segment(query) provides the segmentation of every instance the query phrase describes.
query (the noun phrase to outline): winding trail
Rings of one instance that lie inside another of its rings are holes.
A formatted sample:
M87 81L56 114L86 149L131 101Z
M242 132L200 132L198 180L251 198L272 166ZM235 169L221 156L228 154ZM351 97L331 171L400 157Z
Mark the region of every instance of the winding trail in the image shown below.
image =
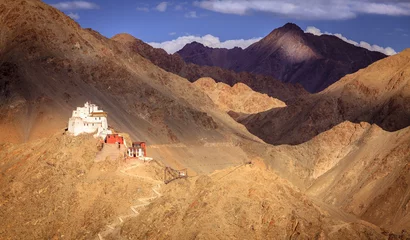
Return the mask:
M158 191L163 183L162 181L155 180L151 178L147 177L139 176L135 174L128 173L129 170L136 168L140 166L140 164L139 164L126 168L125 168L119 171L120 173L130 177L138 178L152 183L155 185L152 189L153 193L156 194L152 197L148 197L140 198L136 199L141 203L131 206L130 207L133 213L126 215L121 215L117 217L118 221L118 222L112 224L107 226L108 229L98 234L98 238L99 240L103 240L105 236L106 236L115 230L115 228L123 223L125 219L138 216L140 214L137 209L142 208L150 204L152 200L153 200L163 195Z

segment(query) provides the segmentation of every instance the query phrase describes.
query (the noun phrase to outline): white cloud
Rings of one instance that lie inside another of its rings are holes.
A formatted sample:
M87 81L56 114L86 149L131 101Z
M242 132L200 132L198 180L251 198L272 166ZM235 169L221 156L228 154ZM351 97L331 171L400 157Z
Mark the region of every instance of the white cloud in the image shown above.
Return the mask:
M62 2L54 4L52 4L50 5L60 10L68 10L87 9L97 9L100 7L96 4L91 2L83 1L72 1L68 2Z
M177 11L179 11L183 10L183 6L181 5L176 5L174 9Z
M385 1L380 3L372 2L356 2L354 5L358 12L360 12L370 14L390 15L391 16L406 16L410 15L410 6L407 5L409 4L401 3L392 3L388 1Z
M191 11L187 13L184 15L186 18L198 18L198 16L196 12L197 11Z
M313 34L319 36L323 34L336 36L337 37L353 45L368 49L368 50L373 51L377 51L383 53L387 55L393 55L397 53L393 48L389 47L384 48L380 46L376 45L372 45L368 43L363 41L357 42L353 40L347 38L342 35L343 34L337 33L335 34L327 32L322 33L320 29L317 28L312 26L308 26L305 31L305 32Z
M318 0L314 1L302 0L219 0L203 0L201 1L195 1L194 5L208 10L221 13L241 15L245 15L251 12L267 12L286 17L302 19L326 19L331 20L355 18L359 14L375 14L395 16L410 16L410 5L407 0L398 0L394 1L388 0Z
M149 8L147 7L137 7L136 10L138 11L149 12Z
M156 10L161 12L165 12L168 6L168 3L166 2L162 2L158 4L155 8Z
M310 33L314 35L318 36L322 35L321 30L313 26L308 26L305 31L305 32Z
M170 32L169 35L171 36L176 35L176 32Z
M201 37L199 36L194 36L192 35L179 37L176 39L169 41L167 41L160 43L153 42L147 43L156 48L160 48L164 49L168 53L172 54L178 51L183 48L187 44L193 42L197 42L201 43L206 46L214 48L224 48L231 49L237 47L245 48L254 43L262 39L263 38L242 39L229 40L221 42L219 38L209 34Z
M75 20L81 19L80 18L80 17L78 13L74 13L70 12L71 13L67 14L69 17Z

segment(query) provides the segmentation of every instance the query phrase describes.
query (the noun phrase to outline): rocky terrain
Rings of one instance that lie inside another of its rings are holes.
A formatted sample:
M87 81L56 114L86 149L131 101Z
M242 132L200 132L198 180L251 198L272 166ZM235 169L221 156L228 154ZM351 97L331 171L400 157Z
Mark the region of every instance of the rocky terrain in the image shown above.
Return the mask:
M108 224L118 215L124 215L128 213L130 207L138 197L150 195L152 183L143 179L131 178L119 172L118 162L106 162L94 163L98 140L89 135L85 135L77 137L67 136L61 132L55 134L50 138L43 139L24 144L0 144L0 183L1 187L0 200L0 234L2 239L93 239ZM148 165L151 178L162 179L162 167L159 163L153 162Z
M231 112L249 114L253 114L269 110L273 108L284 107L287 105L285 103L277 99L272 98L264 94L259 93L254 91L246 85L242 83L238 83L231 87L229 85L222 83L216 83L213 79L209 78L201 78L194 82L194 85L198 86L202 90L211 98L213 102L223 110L227 112Z
M314 199L337 208L390 231L401 232L410 229L409 221L410 211L409 206L410 202L409 181L408 175L410 160L410 127L394 132L388 132L383 130L375 124L344 122L302 144L292 146L288 145L272 146L265 148L261 146L247 146L249 153L253 151L255 156L259 156L266 160L266 164L280 176L286 178Z
M278 80L270 76L256 74L252 74L247 72L242 72L238 73L224 68L212 66L205 66L189 63L185 63L183 59L177 54L168 54L162 49L157 49L128 34L118 34L111 39L115 41L123 44L132 52L136 52L156 65L167 71L174 73L193 82L202 77L209 77L213 79L217 82L225 83L231 86L237 83L244 83L255 91L267 94L272 97L277 98L285 102L303 95L307 95L307 92L299 85L289 84L285 84Z
M410 168L409 51L381 60L353 74L348 75L322 92L312 95L303 92L295 97L298 88L262 76L178 62L178 56L164 54L127 35L120 35L111 40L90 29L83 29L66 15L38 0L4 0L0 5L0 129L0 239L185 239L189 238L208 239L408 239L410 226ZM147 142L148 156L154 158L152 162L125 161L120 151L116 159L96 159L101 154L100 141L86 134L75 137L65 131L72 110L86 101L92 101L108 112L108 123L118 132L123 133L127 140L142 140ZM213 74L227 77L229 85L207 78L192 83L183 77L181 70L192 69L193 76ZM188 177L163 184L165 167L187 169ZM241 113L240 124L232 119L232 112ZM283 99L268 97L276 94L282 94ZM293 59L303 59L306 54L296 55ZM268 95L255 92L255 86Z
M88 101L94 102L109 113L108 118L109 124L118 131L128 133L133 140L144 140L149 145L160 146L151 152L158 157L169 159L172 166L182 159L190 162L194 166L199 165L202 156L187 152L164 150L168 144L196 146L198 150L207 151L206 144L217 143L229 144L234 147L236 142L242 141L242 136L259 141L214 104L201 90L194 86L187 80L159 68L138 54L131 52L121 44L106 38L91 29L83 29L75 22L61 12L39 1L10 1L0 3L1 32L0 37L0 89L1 96L0 129L6 129L0 141L20 143L50 136L59 130L66 128L68 119L71 115L72 110ZM235 149L240 156L227 157L225 163L235 164L242 161L245 154L239 149ZM192 167L200 171L207 168Z
M152 204L142 213L140 218L129 219L118 232L123 239L139 239L143 238L158 239L164 238L173 239L223 239L325 239L382 239L386 238L379 229L371 224L359 220L352 216L324 210L288 182L272 172L266 170L263 163L257 160L250 165L245 165L216 172L209 176L203 176L183 181L171 183L164 188L164 197ZM110 239L117 239L117 234Z
M357 123L363 122L374 123L378 125L383 129L389 131L394 131L410 126L410 110L408 102L410 98L409 78L410 74L409 67L410 52L408 49L400 53L377 62L368 67L353 74L348 75L322 92L293 102L285 108L273 109L269 111L253 115L242 121L250 131L267 142L273 144L298 144L307 141L318 134L331 128L346 120Z
M295 24L289 23L281 27L274 30L264 38L245 49L235 48L230 50L224 49L213 49L196 42L188 44L182 49L177 52L186 62L206 66L215 66L239 72L246 72L254 74L261 74L267 76L271 76L286 83L299 83L308 91L313 93L321 91L347 74L355 72L387 56L378 52L372 52L363 48L357 47L345 42L337 37L328 35L316 36L309 33L305 33Z

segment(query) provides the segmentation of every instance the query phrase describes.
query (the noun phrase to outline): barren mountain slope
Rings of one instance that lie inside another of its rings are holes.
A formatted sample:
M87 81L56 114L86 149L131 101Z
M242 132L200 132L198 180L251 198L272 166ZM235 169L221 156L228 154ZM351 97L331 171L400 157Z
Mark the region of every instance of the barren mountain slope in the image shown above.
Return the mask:
M309 194L327 203L338 207L346 212L354 214L365 220L373 223L383 228L399 233L403 230L410 231L410 179L409 175L410 167L410 127L406 128L393 133L387 132L374 125L370 127L356 125L356 131L353 135L351 150L343 153L333 160L338 163L323 161L320 165L330 164L328 171L319 176L308 190ZM363 131L361 137L357 132ZM330 168L333 164L336 167Z
M186 62L202 65L220 67L238 72L246 72L271 76L284 82L289 83L300 83L304 88L310 92L319 92L338 80L347 74L355 72L360 69L365 67L372 63L385 57L382 53L369 51L366 49L354 46L334 36L330 36L326 35L318 36L303 32L297 25L289 23L279 28L274 30L263 39L253 44L244 50L236 48L230 50L224 49L216 49L210 48L198 43L187 44L184 48L177 52Z
M410 70L409 66L410 56L410 50L406 50L400 53L377 62L353 74L348 75L322 92L290 103L285 108L273 109L269 111L251 116L242 121L251 132L269 143L276 144L300 144L346 120L357 123L362 122L375 123L385 130L392 131L404 128L410 125L410 86Z
M5 239L48 239L57 238L80 239L93 239L107 229L111 238L105 235L103 239L139 239L145 237L152 239L164 239L191 238L212 239L216 237L232 238L263 239L267 236L272 239L318 237L322 239L387 239L379 228L328 205L313 201L290 183L265 167L262 159L254 159L251 165L244 165L219 171L210 175L178 180L159 188L162 196L153 201L147 208L137 210L142 214L137 216L129 209L140 202L136 199L153 196L151 189L155 181L148 181L144 178L129 177L132 172L122 173L117 162L94 162L97 140L90 135L75 137L67 135L63 131L48 139L42 139L23 144L0 144L0 184L2 188L0 196L0 234ZM143 172L147 178L161 180L163 169L161 164L151 162L138 172L139 177ZM119 224L115 230L109 230L106 225L118 222L118 216L129 216L133 217L124 217L124 225Z
M338 208L345 212L353 214L362 219L373 223L389 231L399 233L410 228L410 180L409 176L410 152L410 127L394 132L388 132L383 130L375 124L344 122L316 136L312 139L300 145L263 146L258 144L245 146L248 153L264 158L267 165L280 176L290 181L315 199Z
M185 79L162 70L136 53L130 52L123 45L108 39L91 30L82 29L72 20L59 11L39 1L31 0L14 1L8 0L0 4L0 62L1 112L0 122L1 129L8 129L2 136L1 141L12 141L21 142L47 136L65 127L73 109L87 101L92 101L108 112L109 124L119 131L129 133L133 140L145 140L150 145L157 145L149 153L161 159L169 159L171 165L178 164L179 160L189 161L197 171L208 171L216 168L197 167L204 159L210 163L222 163L216 158L206 159L200 154L187 150L187 145L195 146L197 151L208 152L206 144L213 143L234 146L230 149L219 148L220 153L226 155L225 164L233 164L246 160L246 154L234 145L244 138L259 141L240 125L235 123L227 114L219 110L205 94ZM169 147L169 144L181 144L182 148ZM230 157L228 153L234 150L238 155Z
M359 71L355 74L348 75L321 93L319 95L327 95L339 99L341 112L344 118L356 118L361 121L367 121L376 123L388 131L392 131L406 127L410 125L410 49L407 49L400 53L382 60L373 64L366 68ZM356 111L361 108L362 110L361 116L357 116Z
M272 98L264 94L259 93L254 91L246 85L242 83L238 83L231 87L229 85L222 83L217 83L211 78L201 78L194 82L194 84L204 91L213 101L217 105L223 110L227 112L232 111L237 113L254 114L260 112L266 111L273 108L283 107L287 105L280 100Z
M134 204L136 198L147 196L151 194L152 183L140 179L128 177L116 171L118 167L117 162L107 162L94 163L98 140L89 135L74 137L63 135L63 131L49 137L23 144L0 144L0 220L0 233L1 239L92 239L97 236L98 232L118 215L124 215L128 213L130 205ZM151 177L155 179L162 176L163 166L153 162L146 166L155 173Z
M144 238L155 239L296 239L380 239L386 238L372 225L348 215L341 214L336 211L324 211L306 196L277 175L265 169L263 163L255 161L253 166L248 165L216 172L209 176L203 176L185 181L178 181L171 183L164 188L164 196L149 206L139 217L126 221L120 231L116 231L109 239L118 239L118 234L125 239L140 239Z
M218 82L222 82L232 86L237 83L244 83L256 91L261 93L265 93L275 98L285 101L308 94L300 85L285 84L274 78L269 76L257 75L244 72L237 73L231 70L224 69L219 67L203 66L187 63L177 54L168 54L162 49L157 49L128 34L118 34L112 38L112 39L125 45L130 51L138 53L158 66L168 71L184 77L193 82L202 77L209 77Z
M0 5L0 128L2 141L16 141L20 144L0 143L0 237L7 239L93 239L113 221L122 222L117 216L133 216L111 232L114 238L194 238L235 237L252 238L277 237L281 238L364 239L383 239L380 229L341 211L343 209L391 230L400 231L408 226L408 127L392 134L366 124L356 125L347 123L336 127L299 146L269 146L248 132L217 107L205 93L185 79L162 70L121 44L105 38L96 32L80 28L76 23L59 11L37 0L4 0ZM133 140L146 140L148 144L148 155L163 163L147 166L153 180L160 180L164 164L177 168L181 167L203 174L230 166L244 166L226 169L211 175L175 181L160 190L163 196L156 199L138 216L132 208L142 198L152 197L153 181L146 182L120 171L120 161L94 163L97 140L88 135L71 137L63 130L73 109L88 100L94 102L109 113L109 124L119 131L129 133ZM398 92L380 99L376 96L363 100L377 104L390 99L408 100L402 78L408 79L405 71L398 68L398 78L388 82ZM359 83L358 90L350 85L345 89L332 91L323 96L317 94L316 99L334 99L367 92ZM314 112L314 101L309 99L311 105L297 105L313 113L310 124L317 124L326 130L319 120L320 112ZM281 120L296 128L278 129L283 132L288 130L292 138L304 127L313 127L308 124L299 128L288 117ZM259 161L254 161L254 166L246 166L242 163L261 156L275 172L267 171ZM402 106L397 108L387 107L385 116L396 116ZM346 105L341 105L345 115L354 111ZM303 139L314 131L309 129L301 132ZM402 64L400 58L393 58L396 65ZM311 196L303 194L306 189ZM261 129L270 130L265 125ZM324 103L323 111L328 109ZM269 115L273 110L263 113Z

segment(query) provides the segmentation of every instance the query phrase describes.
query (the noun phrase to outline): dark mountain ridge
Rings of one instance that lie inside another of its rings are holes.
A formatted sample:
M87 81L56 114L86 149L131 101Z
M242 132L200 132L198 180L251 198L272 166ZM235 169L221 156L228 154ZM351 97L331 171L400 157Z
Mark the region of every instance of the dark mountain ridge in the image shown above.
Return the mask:
M248 72L254 74L260 74L274 77L286 83L299 83L308 91L313 93L321 91L344 76L366 67L372 63L387 56L379 52L375 52L359 47L350 44L334 36L325 35L317 36L308 33L304 33L302 29L295 24L289 23L281 27L274 30L261 40L251 45L245 49L236 48L231 50L225 49L216 49L206 47L199 43L193 43L187 44L184 48L177 52L186 62L200 65L211 66L216 66L238 72Z
M271 109L265 112L252 115L241 121L253 133L267 142L275 145L286 144L300 144L308 141L315 136L332 128L342 122L347 121L358 123L364 122L376 124L386 131L396 131L410 126L410 108L408 103L410 99L409 66L410 48L400 53L377 62L353 74L349 74L320 93L291 102L284 108Z
M244 83L256 91L267 94L275 98L285 101L302 96L307 94L307 93L302 86L293 84L286 84L270 76L258 74L253 74L245 72L237 72L219 67L194 64L185 62L178 54L168 54L162 49L155 48L128 34L118 34L111 39L113 40L122 43L131 51L139 54L164 70L174 73L189 80L189 81L194 82L200 78L205 77L212 77L215 81L225 83L231 86L235 85L237 83ZM231 55L243 50L239 48L236 48L229 51L225 49L217 53L222 57L216 57L216 59L223 59L222 55L227 54ZM189 45L193 46L200 44L195 42Z

